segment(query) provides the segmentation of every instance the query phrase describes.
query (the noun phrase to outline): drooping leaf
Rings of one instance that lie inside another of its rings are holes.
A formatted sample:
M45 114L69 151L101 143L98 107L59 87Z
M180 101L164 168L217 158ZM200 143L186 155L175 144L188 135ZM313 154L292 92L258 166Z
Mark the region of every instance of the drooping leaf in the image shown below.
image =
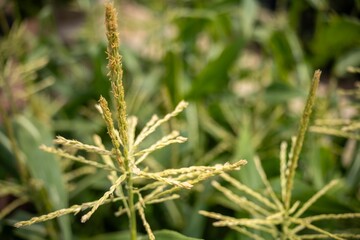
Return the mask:
M50 129L33 117L20 116L16 120L15 128L18 141L21 149L26 159L26 163L29 169L31 177L40 183L42 187L46 190L47 198L51 205L49 211L57 210L68 206L68 197L64 182L62 177L60 165L56 158L52 155L44 152L39 149L40 144L52 145L53 134ZM65 239L71 239L71 231L69 219L66 215L58 219L63 237Z

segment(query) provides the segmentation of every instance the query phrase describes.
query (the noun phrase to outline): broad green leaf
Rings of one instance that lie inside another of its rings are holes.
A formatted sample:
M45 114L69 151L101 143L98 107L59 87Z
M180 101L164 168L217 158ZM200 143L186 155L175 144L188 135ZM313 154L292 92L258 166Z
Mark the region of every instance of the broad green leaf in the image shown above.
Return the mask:
M21 116L16 119L16 134L21 149L26 159L26 163L29 169L31 177L40 183L45 189L47 194L45 201L49 201L51 204L49 211L57 210L68 206L68 197L64 182L62 177L60 165L54 155L43 152L38 148L42 144L51 145L52 143L53 135L49 128L34 118ZM71 239L71 231L69 219L66 215L58 219L63 237L65 239Z

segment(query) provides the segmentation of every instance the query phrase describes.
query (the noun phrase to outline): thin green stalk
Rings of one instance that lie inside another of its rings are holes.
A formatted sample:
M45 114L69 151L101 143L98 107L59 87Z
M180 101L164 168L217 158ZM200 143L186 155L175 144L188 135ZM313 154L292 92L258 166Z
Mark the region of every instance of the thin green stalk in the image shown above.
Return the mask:
M290 160L289 173L287 177L287 180L285 196L285 207L287 213L290 208L291 196L293 185L293 181L298 163L299 157L302 147L310 118L312 110L315 100L316 96L316 92L319 84L321 72L320 70L316 70L314 74L312 81L311 86L308 97L302 116L298 132L295 143L294 150L292 156Z
M282 233L281 239L286 239L289 234L289 227L291 223L289 219L291 205L291 197L295 174L298 163L299 158L302 148L305 136L308 126L313 107L316 97L316 92L319 84L321 72L320 70L316 70L314 74L312 81L311 86L305 107L303 111L302 117L301 119L299 128L295 142L292 149L289 161L288 174L286 177L286 183L284 201L285 209L284 216L284 220L282 226Z
M130 214L130 226L131 236L131 240L136 240L137 238L137 234L136 215L136 209L134 205L134 198L133 183L132 174L133 173L129 172L127 181L128 191L128 203Z
M137 238L137 234L136 213L136 209L134 203L134 197L133 178L133 174L131 169L131 165L133 161L129 158L128 146L124 144L123 155L124 153L125 165L125 169L127 176L127 183L126 181L128 197L129 217L129 224L131 235L131 240L136 240Z
M131 240L137 240L136 211L134 204L134 195L133 182L132 165L134 161L130 158L129 152L128 129L126 110L126 106L124 90L122 81L123 73L121 56L119 52L119 41L117 19L117 14L115 8L112 3L106 3L106 17L105 21L106 25L108 42L107 52L108 56L108 67L112 90L114 95L117 112L117 119L119 132L119 136L121 140L122 150L124 159L123 163L119 158L119 163L123 164L125 172L127 178L126 183L128 199L129 215L129 221L131 236ZM114 147L118 152L120 149L120 145L117 138L114 134L112 138ZM113 129L108 129L109 134L114 133ZM111 116L108 116L108 122L111 122Z

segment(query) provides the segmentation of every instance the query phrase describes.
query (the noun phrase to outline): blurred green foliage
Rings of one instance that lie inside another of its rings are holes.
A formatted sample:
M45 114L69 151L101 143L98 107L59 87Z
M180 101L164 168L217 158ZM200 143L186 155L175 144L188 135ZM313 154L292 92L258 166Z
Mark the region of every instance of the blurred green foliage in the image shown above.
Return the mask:
M360 1L323 1L319 0L293 1L214 0L208 1L130 1L120 0L118 4L125 74L126 99L130 113L138 116L140 128L150 119L152 113L166 113L183 98L191 103L183 118L173 119L167 127L180 129L190 140L182 146L172 146L150 157L149 162L156 169L223 162L244 158L249 161L248 165L233 176L255 189L261 190L262 186L252 160L255 155L259 155L266 172L275 187L279 181L278 158L280 141L288 141L295 132L314 69L323 69L322 81L315 112L315 118L345 119L359 121L359 98L338 94L339 89L355 89L355 82L359 81L359 72L349 72L348 67L360 67ZM75 164L69 164L40 151L38 145L48 142L57 134L91 143L93 133L105 136L106 128L94 107L100 94L109 99L109 82L106 75L106 48L103 21L103 6L96 1L76 0L67 2L53 1L31 6L25 12L21 3L8 1L2 2L0 52L0 98L1 102L0 135L0 211L24 195L27 203L18 206L2 217L0 224L0 239L62 239L102 239L110 239L110 231L115 236L127 228L126 219L113 217L116 206L102 207L87 224L82 225L77 216L21 229L11 227L14 222L74 204L94 200L108 185L104 173L100 172L85 175L69 180L68 175L81 167ZM294 198L303 202L332 179L342 178L342 186L326 195L309 210L317 214L325 213L360 212L360 148L357 140L313 133L309 133L306 139L295 184ZM190 237L205 239L246 239L230 230L213 228L210 220L197 214L198 210L209 210L239 217L247 214L227 201L206 182L190 193L184 193L181 199L145 209L150 223L155 229L171 229ZM359 233L359 219L327 225L332 230L351 229ZM26 189L23 193L2 190L11 183Z

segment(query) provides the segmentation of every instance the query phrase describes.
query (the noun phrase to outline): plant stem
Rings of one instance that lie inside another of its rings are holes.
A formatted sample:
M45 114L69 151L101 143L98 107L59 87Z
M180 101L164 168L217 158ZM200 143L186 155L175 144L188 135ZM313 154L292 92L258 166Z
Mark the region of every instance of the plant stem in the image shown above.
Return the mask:
M286 213L287 215L290 208L292 191L294 180L295 172L297 168L300 154L309 122L313 107L315 102L316 96L316 92L319 84L321 72L320 70L316 70L314 74L307 100L302 116L298 132L295 143L294 149L292 154L292 158L290 160L289 173L287 179L286 189L285 196L285 207Z
M136 240L137 238L137 234L136 217L136 213L134 203L134 198L133 183L132 174L130 171L128 174L127 186L128 184L128 204L130 213L129 222L131 234L131 240Z
M308 126L313 107L315 102L316 96L316 92L319 84L321 72L320 70L316 70L314 74L311 85L306 104L301 119L299 128L292 152L292 156L289 160L290 165L288 169L289 172L287 178L285 189L284 204L285 210L284 215L284 219L282 225L282 234L281 239L286 239L290 238L289 233L289 228L290 224L289 218L291 205L292 191L296 169L297 169L299 157L301 152L305 136Z
M121 56L119 53L119 41L117 21L117 12L112 2L106 3L105 12L105 20L107 32L106 33L108 40L108 49L107 47L109 76L117 110L117 119L119 131L119 136L121 140L121 145L118 141L115 135L110 136L113 142L114 148L120 152L119 146L123 145L123 152L124 162L122 162L120 153L118 157L119 164L124 166L125 172L123 173L127 175L126 188L127 186L128 200L129 224L131 235L131 240L137 240L136 211L134 204L134 197L132 165L134 161L130 158L129 149L128 132L126 106L123 83L122 82L123 74ZM101 99L103 109L106 109L105 113L108 111L107 115L104 115L107 120L109 128L109 134L114 133L110 111L108 109L106 101Z
M129 159L129 152L127 148L127 146L124 146L123 152L125 160L125 169L127 176L127 183L128 199L128 203L129 211L128 209L129 215L129 226L131 234L131 240L136 240L137 238L137 234L136 215L136 211L134 203L134 198L133 179L133 175L131 167L131 163L133 159Z

